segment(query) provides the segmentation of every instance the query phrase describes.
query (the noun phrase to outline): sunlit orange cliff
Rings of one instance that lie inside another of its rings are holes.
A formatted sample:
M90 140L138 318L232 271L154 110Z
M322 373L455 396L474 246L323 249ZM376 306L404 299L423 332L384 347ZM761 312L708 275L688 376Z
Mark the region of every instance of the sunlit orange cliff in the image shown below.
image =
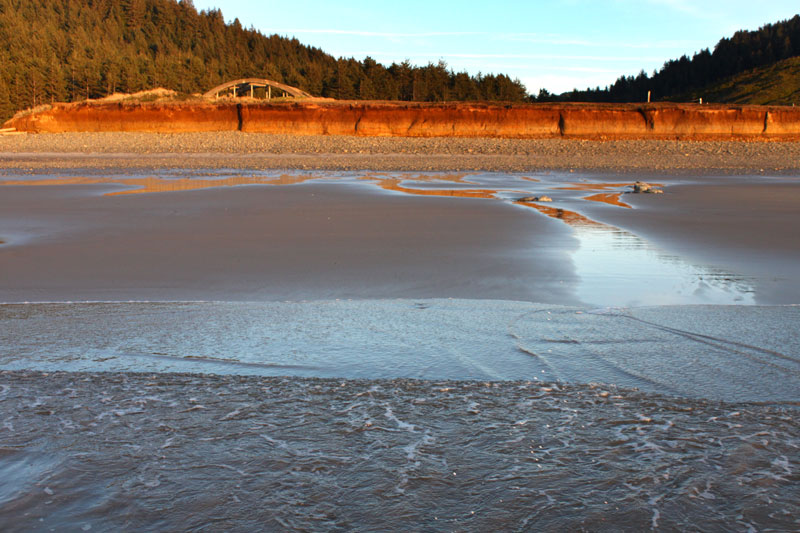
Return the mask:
M37 111L19 114L3 126L27 132L181 132L226 131L319 135L442 137L556 138L617 139L673 139L696 140L729 139L762 140L800 140L800 108L769 106L672 104L539 104L360 102L317 100L266 103L250 101L244 103L226 102L159 103L101 102L51 105Z

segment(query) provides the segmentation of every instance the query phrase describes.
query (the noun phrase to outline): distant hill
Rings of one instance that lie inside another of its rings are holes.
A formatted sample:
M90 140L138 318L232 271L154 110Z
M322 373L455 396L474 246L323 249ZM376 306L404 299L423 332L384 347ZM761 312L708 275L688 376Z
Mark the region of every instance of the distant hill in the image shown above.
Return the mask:
M717 103L771 105L800 105L800 57L792 57L767 66L757 68L733 76L703 88L694 90L669 99L675 101L696 101L702 97L704 102Z
M444 63L415 66L407 62L385 66L368 57L363 60L335 58L319 49L276 35L266 36L254 29L242 27L238 19L227 25L220 10L198 12L190 0L0 0L0 119L8 118L14 111L53 101L71 101L103 97L116 92L131 93L160 86L188 94L202 92L228 80L246 77L264 77L298 87L314 95L342 99L377 99L417 101L480 100L517 102L527 99L527 91L520 82L503 75L472 75L450 71Z
M797 59L800 54L800 15L787 20L766 25L755 31L739 31L729 38L722 38L712 50L704 49L690 57L686 56L666 62L662 68L651 76L643 71L636 76L621 77L613 84L603 89L577 90L555 96L543 94L541 100L604 102L645 102L649 90L653 101L668 101L693 100L701 96L705 99L720 103L792 103L791 96L797 90L798 82L796 76ZM735 87L739 83L744 83L744 87Z

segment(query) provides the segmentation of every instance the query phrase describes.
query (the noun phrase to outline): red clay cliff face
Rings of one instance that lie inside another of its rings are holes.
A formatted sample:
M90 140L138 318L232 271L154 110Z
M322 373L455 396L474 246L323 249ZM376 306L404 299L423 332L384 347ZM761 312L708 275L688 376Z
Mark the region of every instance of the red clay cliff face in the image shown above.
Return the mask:
M767 110L763 108L751 107L735 107L707 106L687 107L681 107L659 108L642 110L649 127L655 135L673 135L683 137L689 137L709 135L738 136L759 136L765 133L765 122Z
M559 136L559 113L556 108L537 106L507 106L483 104L443 104L435 105L390 103L310 104L299 103L282 106L256 105L242 106L242 132L382 136L435 137L457 136L462 137L483 137L534 138Z
M9 120L5 124L20 131L55 133L68 132L192 132L239 130L238 112L235 105L204 104L181 105L177 104L125 104L121 103L91 104L56 104L49 109Z
M547 104L514 105L469 103L430 104L395 102L323 102L251 103L205 103L133 104L123 103L57 104L45 110L12 119L4 125L21 131L38 132L119 131L164 132L234 131L307 135L402 136L421 137L583 138L590 139L763 139L800 140L800 110L788 107L669 104Z

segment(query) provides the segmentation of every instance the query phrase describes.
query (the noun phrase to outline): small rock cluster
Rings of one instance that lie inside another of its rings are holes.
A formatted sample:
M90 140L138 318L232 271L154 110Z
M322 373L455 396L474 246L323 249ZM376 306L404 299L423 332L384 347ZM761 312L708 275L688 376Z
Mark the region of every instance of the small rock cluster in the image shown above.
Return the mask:
M633 184L633 193L641 193L658 194L663 193L663 189L659 189L654 186L644 182L638 181Z
M552 198L548 196L526 196L528 197L523 197L518 199L517 201L522 202L552 202Z

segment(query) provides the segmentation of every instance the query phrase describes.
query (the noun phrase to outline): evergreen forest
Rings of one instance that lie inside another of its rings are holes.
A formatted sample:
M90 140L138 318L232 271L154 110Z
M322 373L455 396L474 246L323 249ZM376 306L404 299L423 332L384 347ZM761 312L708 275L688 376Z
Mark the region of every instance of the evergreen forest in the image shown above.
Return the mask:
M319 49L303 45L297 40L274 35L266 36L251 28L244 27L238 19L226 24L221 10L198 11L190 0L0 0L0 119L7 118L17 110L55 101L73 101L103 97L116 92L128 93L160 87L186 94L201 93L223 82L244 77L263 77L298 87L314 95L339 99L366 99L420 101L480 100L518 102L528 98L525 87L518 81L501 74L471 76L463 72L455 73L443 63L416 66L407 61L387 67L368 57L362 60L335 58Z
M419 66L406 61L385 66L372 59L337 58L292 38L264 34L245 26L237 19L227 24L220 9L198 12L191 0L0 0L0 121L11 116L15 111L54 101L76 101L99 98L118 92L131 93L163 86L186 95L203 92L223 82L244 77L261 77L296 86L314 95L344 100L459 101L542 101L645 102L649 90L653 101L683 100L703 95L706 89L722 103L728 94L736 103L786 103L800 93L800 87L791 58L800 57L800 16L721 39L712 51L708 49L670 61L651 75L624 76L608 87L573 91L554 96L543 89L537 97L529 96L522 82L502 74L472 75L451 70L444 62ZM743 78L755 89L744 95L725 88L736 84ZM756 78L767 76L780 81L780 87ZM766 85L773 96L765 96Z

